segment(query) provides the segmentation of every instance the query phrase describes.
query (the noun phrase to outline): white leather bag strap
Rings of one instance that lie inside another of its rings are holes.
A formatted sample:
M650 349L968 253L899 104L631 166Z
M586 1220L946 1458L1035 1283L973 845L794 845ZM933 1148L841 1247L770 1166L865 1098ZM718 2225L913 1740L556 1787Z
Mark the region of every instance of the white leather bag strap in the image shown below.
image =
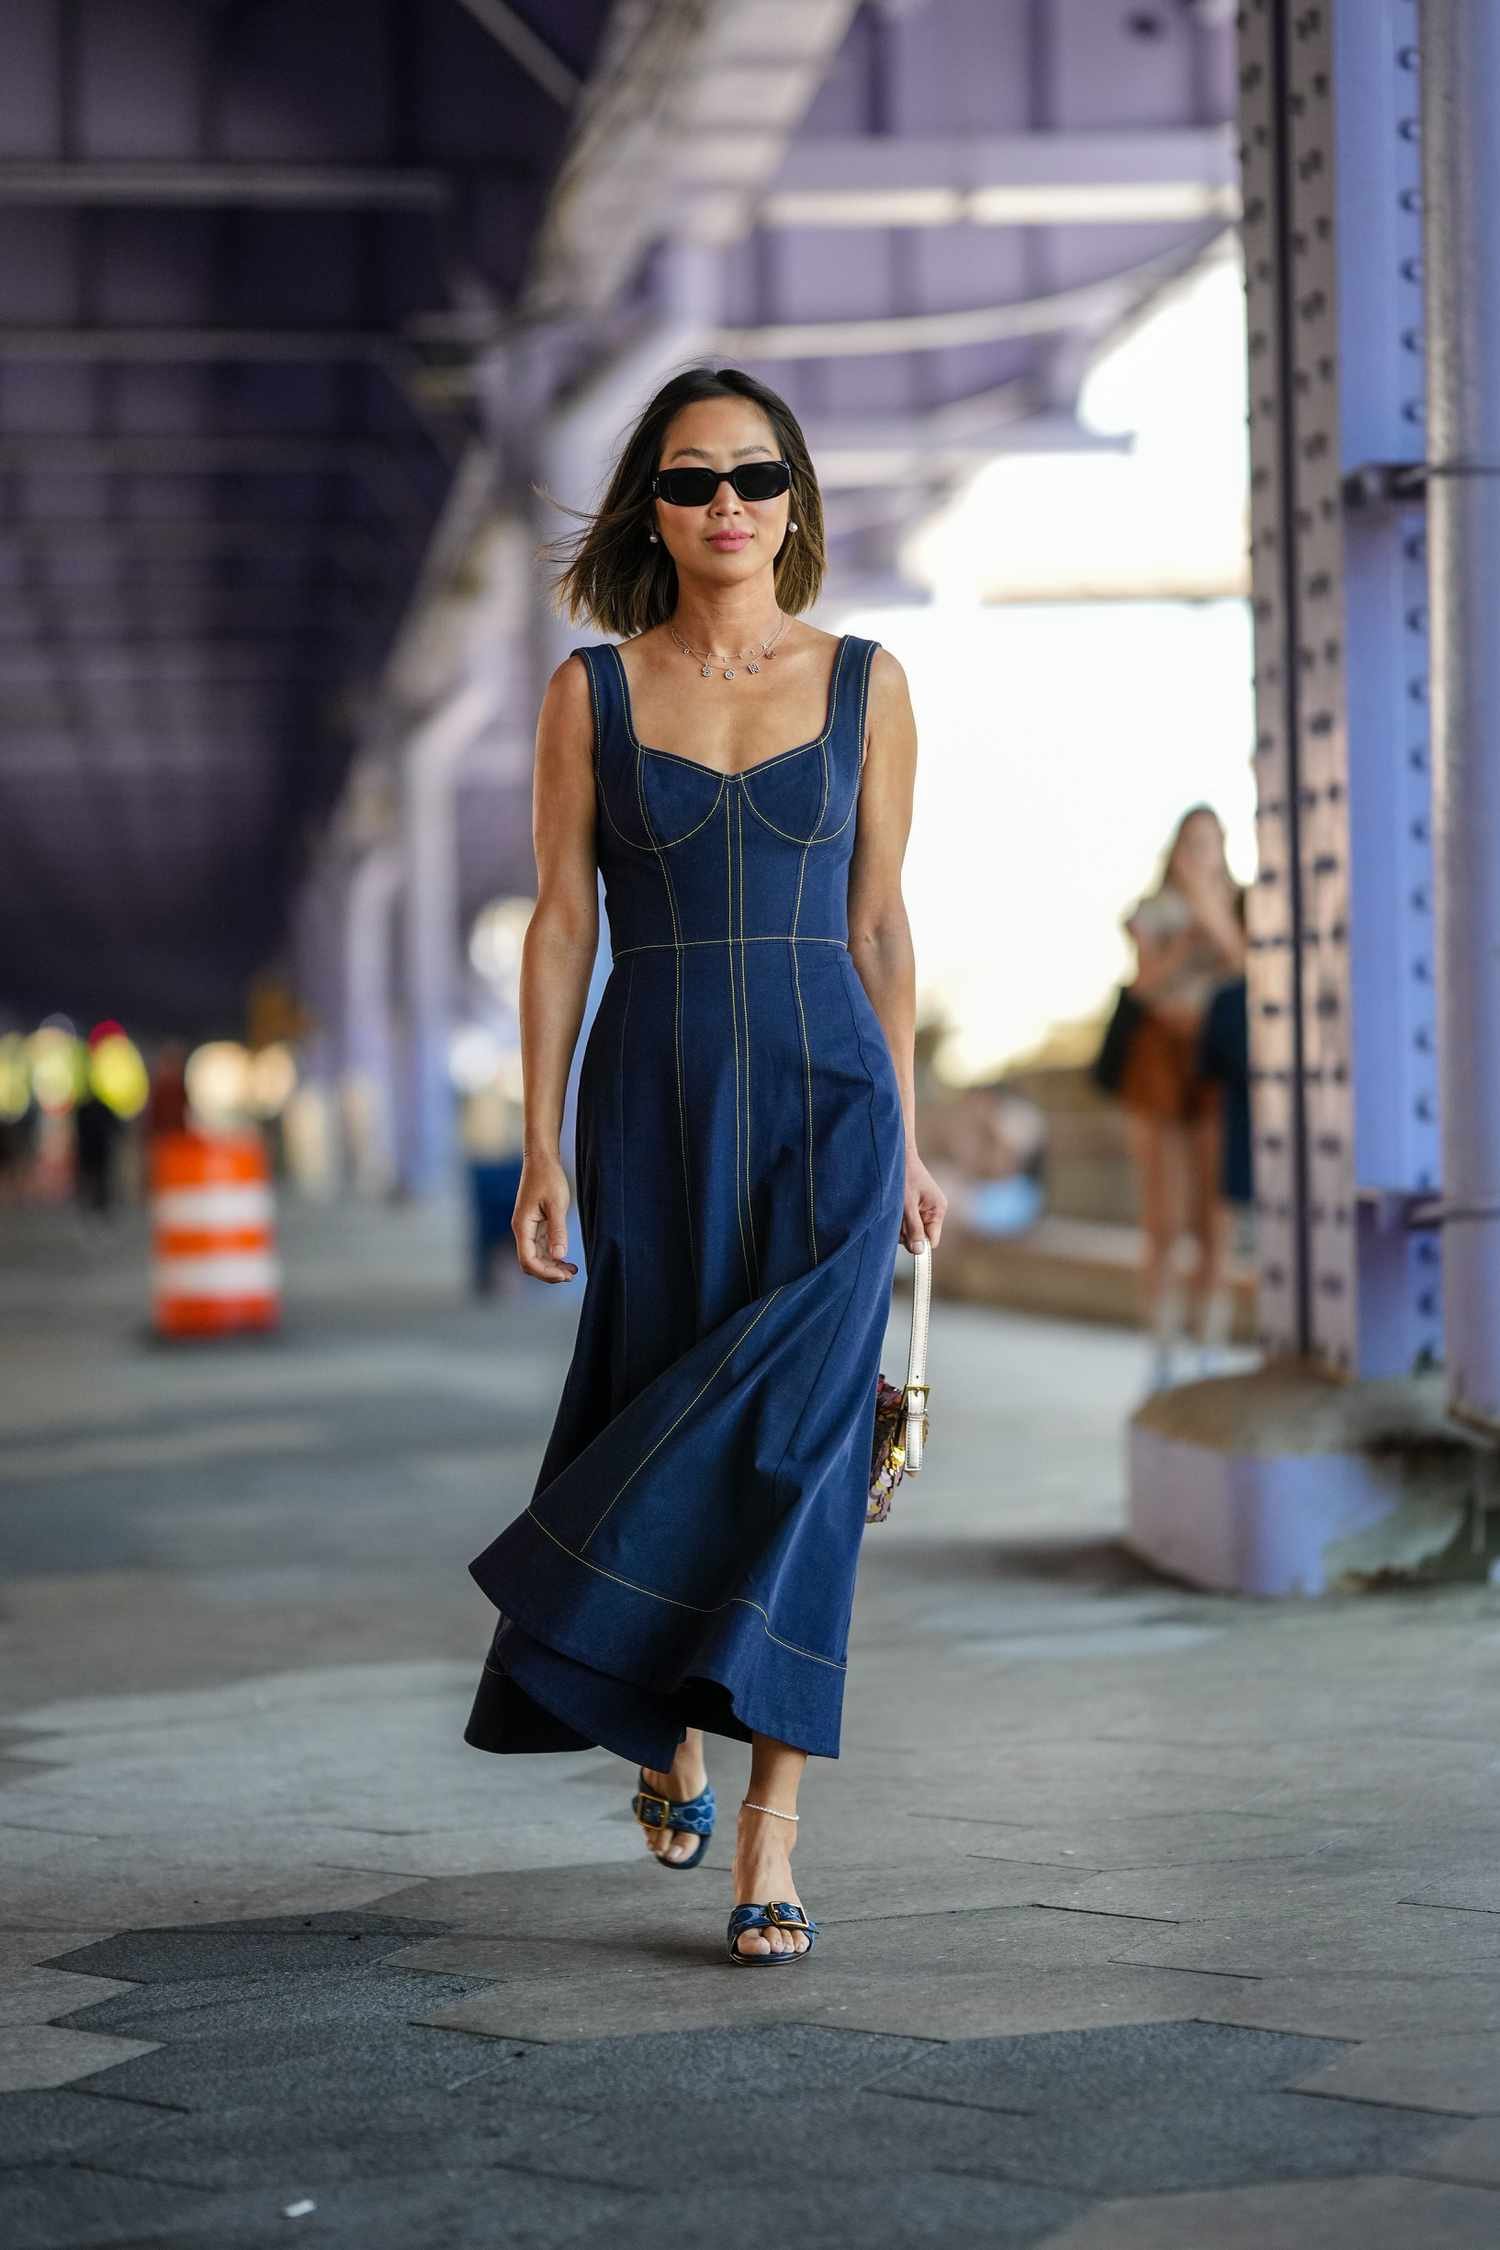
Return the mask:
M905 1393L904 1464L906 1474L921 1470L926 1425L929 1384L926 1379L932 1257L930 1244L926 1240L914 1254L912 1320Z

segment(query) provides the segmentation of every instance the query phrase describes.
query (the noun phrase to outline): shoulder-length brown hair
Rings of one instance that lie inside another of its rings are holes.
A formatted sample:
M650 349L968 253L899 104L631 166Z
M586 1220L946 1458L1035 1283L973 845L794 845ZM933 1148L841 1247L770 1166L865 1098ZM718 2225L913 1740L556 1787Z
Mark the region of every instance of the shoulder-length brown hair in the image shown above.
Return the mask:
M1225 824L1216 807L1205 800L1189 806L1177 821L1163 855L1156 885L1158 892L1171 882L1179 848L1189 824L1201 815L1213 820L1219 832L1222 852L1226 839ZM1229 877L1235 910L1242 925L1247 921L1247 896L1245 887L1238 883L1228 865L1226 853L1225 864Z
M778 394L739 368L697 365L669 379L649 401L626 438L602 500L595 512L569 510L584 517L582 529L542 550L550 559L566 561L552 588L557 605L570 619L583 618L620 637L633 637L665 621L677 607L677 571L665 545L650 543L655 517L651 486L669 424L682 409L705 399L739 398L757 407L769 420L779 451L791 470L790 519L800 527L787 535L774 566L775 597L783 611L800 614L817 598L826 565L825 525L821 495L804 435L792 410Z

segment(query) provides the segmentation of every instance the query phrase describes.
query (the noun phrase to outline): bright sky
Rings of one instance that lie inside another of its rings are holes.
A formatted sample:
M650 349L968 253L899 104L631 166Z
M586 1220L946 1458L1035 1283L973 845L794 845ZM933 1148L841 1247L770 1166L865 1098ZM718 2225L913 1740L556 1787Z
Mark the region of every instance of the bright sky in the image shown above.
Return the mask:
M1132 455L1019 456L995 461L915 540L910 559L935 589L931 607L844 611L831 624L884 641L901 659L911 683L920 741L917 799L903 882L917 948L919 1000L942 1005L958 1026L943 1067L956 1080L985 1076L1037 1042L1050 1026L1097 1010L1132 957L1119 918L1151 880L1168 833L1187 804L1206 799L1226 821L1234 870L1244 880L1254 869L1252 638L1244 585L1246 476L1243 301L1238 265L1223 259L1100 361L1083 390L1083 418L1094 428L1137 432ZM1077 585L1202 591L1200 599L1019 600Z

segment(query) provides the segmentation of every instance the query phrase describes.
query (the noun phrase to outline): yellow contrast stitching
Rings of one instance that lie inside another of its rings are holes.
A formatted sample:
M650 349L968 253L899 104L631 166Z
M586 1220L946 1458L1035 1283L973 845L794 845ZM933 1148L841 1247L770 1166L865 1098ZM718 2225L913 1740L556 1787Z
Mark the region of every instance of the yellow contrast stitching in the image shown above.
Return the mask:
M621 1187L625 1192L625 1155L626 1145L625 1122L626 1034L630 1002L633 990L633 965L627 977L619 1050L619 1116ZM627 1387L629 1382L628 1333L628 1228L622 1231L620 1248L622 1297L622 1361Z
M712 1382L767 1311L784 1285L779 1285L770 1294L718 1363L705 1378L699 1389L647 1452L618 1489L587 1535L584 1545L589 1543L629 1484L655 1452L697 1403Z
M699 1605L666 1595L598 1565L565 1543L528 1507L526 1512L541 1531L564 1553L584 1567L629 1590L699 1615L716 1615L729 1606L748 1606L761 1617L766 1636L790 1652L833 1669L846 1672L847 1665L790 1642L773 1630L768 1613L762 1605L747 1597L731 1597L718 1605Z
M778 764L784 760L803 755L821 746L827 736L821 736L809 742L775 754L735 773L724 772L684 755L642 744L638 745L644 756L662 758L723 781L744 781L764 768Z
M726 805L725 828L726 862L726 928L729 948L726 956L728 968L733 1050L735 1067L736 1125L735 1177L736 1181L736 1212L747 1285L754 1294L754 1285L746 1239L744 1213L741 1199L742 1175L741 1099L739 1030L735 986L733 935L734 918L733 889L732 821L730 808Z
M692 828L671 839L661 839L660 848L664 851L676 848L696 835L713 817L718 808L718 798L701 821ZM721 786L720 799L725 794Z
M667 841L656 840L644 845L624 834L614 819L602 773L601 752L602 731L595 672L586 654L580 651L588 680L594 724L594 749L593 760L598 804L602 808L607 825L616 839L628 849L649 856L674 848L688 839L713 816L718 800L710 808L703 821L680 837Z
M698 1280L691 1208L692 1200L682 1068L681 1029L682 973L680 926L670 874L663 855L657 850L657 862L662 873L674 932L675 991L674 996L674 1041L684 1195L684 1207L689 1243L690 1263L696 1289ZM635 777L638 806L646 832L655 838L645 801L640 757L638 749L635 761Z
M807 1174L807 1212L812 1261L815 1266L819 1259L816 1246L812 1149L813 1138L811 1066L804 1009L801 997L796 946L794 941L791 950L791 963L804 1063L805 1139ZM800 864L791 936L795 940L807 857L804 850Z
M736 811L736 835L739 863L740 976L745 1029L745 1097L746 1119L745 1144L745 1196L754 1273L753 1287L758 1293L760 1286L758 1247L755 1240L751 1156L752 1113L750 1095L751 1036L744 947L746 942L743 931L745 886L743 862L742 812ZM731 974L733 967L733 955L731 951Z
M748 792L743 792L752 813L768 830L794 845L811 848L834 842L844 831L854 814L857 798L852 801L848 812L838 828L825 835L799 836L783 830L766 816L755 804Z
M856 780L854 804L857 805L862 783L862 770L865 759L865 723L869 682L873 661L873 656L879 644L871 642L867 644L862 652L862 667L856 740L859 758L856 770Z
M745 944L757 942L784 944L826 943L847 949L848 941L829 936L800 932L794 938L783 932L771 933L752 933L736 940L714 937L677 941L646 941L637 945L612 949L612 960L644 950L685 950L695 946L734 943Z

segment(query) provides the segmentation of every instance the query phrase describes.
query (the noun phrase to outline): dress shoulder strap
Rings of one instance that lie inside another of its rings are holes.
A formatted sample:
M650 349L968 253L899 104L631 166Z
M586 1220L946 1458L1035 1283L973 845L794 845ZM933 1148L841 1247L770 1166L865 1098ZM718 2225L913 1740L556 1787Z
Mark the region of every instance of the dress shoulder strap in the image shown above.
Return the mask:
M870 672L874 656L882 644L875 640L848 634L842 654L842 672L840 696L841 723L847 727L856 749L856 764L863 764Z
M593 721L593 759L596 778L603 778L613 767L619 746L628 732L621 688L619 668L610 643L581 645L573 651L583 663L589 682Z

